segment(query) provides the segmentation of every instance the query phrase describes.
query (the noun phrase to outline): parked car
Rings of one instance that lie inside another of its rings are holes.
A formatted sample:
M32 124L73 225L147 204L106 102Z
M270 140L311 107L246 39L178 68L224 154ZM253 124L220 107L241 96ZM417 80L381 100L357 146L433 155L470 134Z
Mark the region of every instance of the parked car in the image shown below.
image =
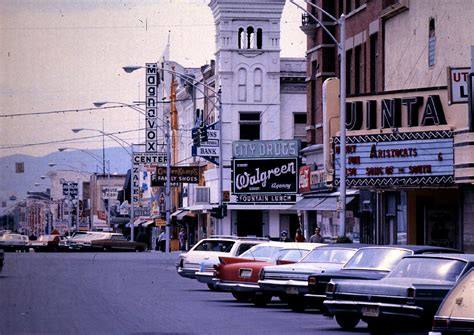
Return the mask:
M308 276L315 273L330 273L339 270L355 253L359 248L366 245L352 244L332 244L330 245L322 246L313 250L296 263L283 265L270 266L266 266L262 269L258 283L261 289L268 294L277 295L286 295L286 301L289 307L294 311L305 311L306 305L304 295L308 293Z
M365 320L372 330L395 329L399 325L411 328L409 330L427 329L431 328L433 317L443 299L459 278L474 266L474 255L454 254L433 254L425 255L407 256L400 261L386 277L375 281L360 280L332 279L327 287L327 299L324 303L330 313L334 315L338 324L345 329L353 329L361 319Z
M29 250L29 241L27 236L15 233L4 233L0 238L0 248L1 248L5 251L21 251L28 252Z
M474 269L472 269L458 280L454 286L446 296L440 306L434 317L431 335L464 334L474 334Z
M187 252L180 254L176 262L177 273L184 278L196 279L195 275L200 269L200 264L204 261L208 261L215 264L219 262L218 256L238 256L255 245L268 241L268 239L227 236L211 236L210 238L202 239ZM212 290L216 288L210 283L208 287Z
M225 259L227 263L233 262L235 263L253 260L268 261L271 257L271 249L267 248L267 245L275 245L275 242L270 241L256 245L237 257L239 259L231 259L230 257L226 257ZM201 262L199 271L195 274L197 281L214 286L217 290L217 284L219 280L216 276L216 267L221 261L219 257L218 262L208 260L203 262ZM294 249L288 248L285 252L280 255L278 261L280 264L288 262L289 263L293 263L297 260L301 259L309 250L307 248L301 249Z
M89 232L77 234L69 238L66 243L69 249L73 251L92 251L91 245L93 240L103 239L108 237L112 233L101 232L89 231Z
M60 240L60 236L58 235L42 235L36 240L30 241L29 243L29 247L33 249L35 252L48 251L58 251L58 247Z
M142 252L146 250L147 247L146 243L131 241L127 240L123 234L115 233L111 233L102 238L90 241L90 246L92 251L100 250L107 251L138 251Z
M416 254L437 253L460 253L457 250L443 247L415 245L391 245L387 246L371 246L360 248L342 268L336 272L330 273L313 274L308 277L308 289L309 293L305 295L306 302L315 307L323 308L323 302L326 298L326 287L330 280L340 278L351 279L374 280L380 279L387 275L403 257Z
M216 271L216 281L215 285L221 290L231 292L235 299L239 301L246 301L250 300L257 306L265 306L273 297L273 292L264 292L259 286L258 281L260 277L260 273L264 266L273 265L280 263L295 263L313 249L326 244L293 242L269 242L253 248L248 251L244 257L219 257L220 263L215 267Z

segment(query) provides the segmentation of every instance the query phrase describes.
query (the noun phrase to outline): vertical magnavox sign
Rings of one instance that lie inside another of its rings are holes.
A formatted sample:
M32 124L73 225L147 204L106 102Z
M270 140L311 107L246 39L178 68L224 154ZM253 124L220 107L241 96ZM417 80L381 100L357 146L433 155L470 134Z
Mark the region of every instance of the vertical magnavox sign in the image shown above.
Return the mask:
M147 63L146 66L146 140L146 152L157 152L158 143L157 140L158 136L157 131L157 116L158 84L158 68L157 63Z

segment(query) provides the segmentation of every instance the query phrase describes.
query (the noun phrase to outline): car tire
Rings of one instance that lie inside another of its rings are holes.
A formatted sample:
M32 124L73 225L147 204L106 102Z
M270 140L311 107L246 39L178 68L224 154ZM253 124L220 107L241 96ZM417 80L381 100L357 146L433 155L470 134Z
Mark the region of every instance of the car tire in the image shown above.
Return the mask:
M279 302L286 303L288 302L288 298L286 294L280 294L278 297L279 300L281 301Z
M239 292L231 292L232 296L239 302L247 302L251 300L252 296L251 294Z
M376 319L372 319L370 320L366 320L368 327L369 332L371 335L375 335L390 334L390 331L387 330L390 329L390 325L385 324L380 320Z
M287 302L288 305L291 310L295 312L304 312L306 307L304 299L300 297L288 297Z
M341 328L345 330L351 330L355 328L356 327L360 320L359 316L351 314L339 314L335 316L336 321Z
M253 296L252 301L256 307L264 307L271 301L272 297L271 295L263 294L257 294Z
M208 283L207 286L210 291L218 291L218 288L213 284Z

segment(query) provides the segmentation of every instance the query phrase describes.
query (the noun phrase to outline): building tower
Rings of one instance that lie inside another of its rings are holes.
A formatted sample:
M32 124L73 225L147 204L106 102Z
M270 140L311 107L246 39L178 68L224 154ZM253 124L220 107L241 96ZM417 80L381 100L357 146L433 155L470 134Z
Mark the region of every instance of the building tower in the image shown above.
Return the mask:
M230 190L232 147L232 142L239 140L278 140L283 138L283 129L289 126L280 111L281 103L280 24L285 0L212 0L209 5L212 11L216 28L216 84L222 89L223 161L223 173L224 179L223 190ZM255 235L260 236L276 234L279 228L277 223L274 230L267 223L273 221L272 214L279 222L277 211L268 211L268 206L253 206L243 206L230 211L224 219L220 233L229 233L241 235ZM246 226L245 222L253 222L253 225ZM206 185L209 179L210 173L206 178ZM219 182L216 173L215 182Z

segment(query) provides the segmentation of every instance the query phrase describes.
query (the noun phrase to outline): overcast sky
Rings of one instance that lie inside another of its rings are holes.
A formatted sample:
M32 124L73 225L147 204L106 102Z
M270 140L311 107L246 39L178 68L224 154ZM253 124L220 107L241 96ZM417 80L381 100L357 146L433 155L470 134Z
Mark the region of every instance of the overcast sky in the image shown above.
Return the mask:
M141 0L126 1L112 0L0 0L0 116L25 113L41 113L92 108L94 101L113 101L129 103L144 97L144 73L139 71L129 74L123 73L122 66L157 61L162 54L167 43L168 31L171 31L170 59L188 67L198 67L210 62L214 57L215 43L214 21L207 0ZM101 140L81 140L74 142L33 145L28 144L59 141L98 134L93 132L72 133L71 128L86 128L101 129L103 119L105 132L123 131L122 138L129 142L138 142L138 132L127 132L139 128L137 113L126 108L84 112L66 113L0 118L0 157L17 153L41 156L65 146L93 149L102 146ZM306 44L304 35L299 28L301 12L288 2L285 7L282 22L282 57L304 57ZM106 146L117 146L111 139L106 139Z

